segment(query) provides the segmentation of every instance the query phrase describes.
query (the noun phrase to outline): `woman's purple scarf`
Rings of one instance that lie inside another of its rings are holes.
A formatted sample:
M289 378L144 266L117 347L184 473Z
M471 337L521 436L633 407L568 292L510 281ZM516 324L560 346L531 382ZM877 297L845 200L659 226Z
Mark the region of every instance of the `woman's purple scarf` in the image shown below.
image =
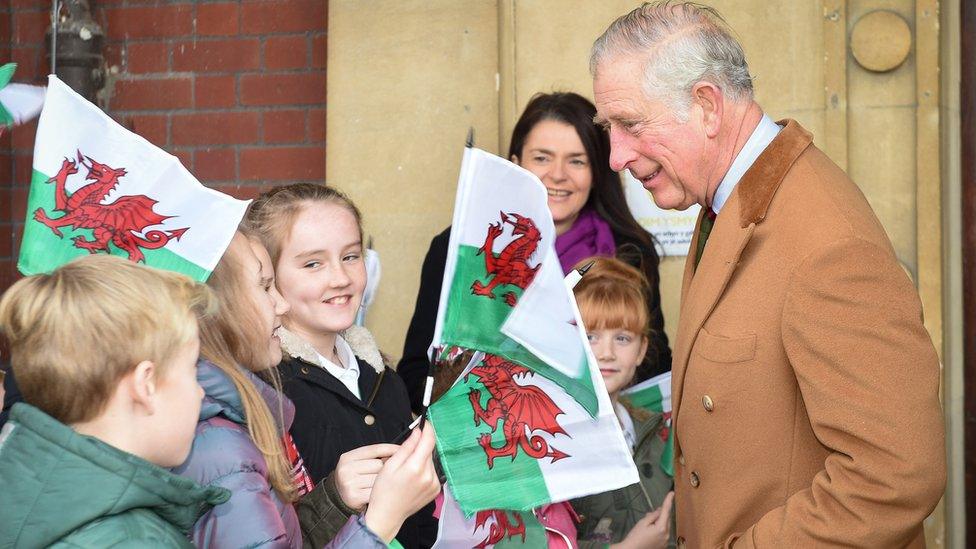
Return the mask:
M616 247L612 232L609 224L590 208L584 208L568 231L556 237L555 246L564 274L569 272L579 261L592 256L614 256Z

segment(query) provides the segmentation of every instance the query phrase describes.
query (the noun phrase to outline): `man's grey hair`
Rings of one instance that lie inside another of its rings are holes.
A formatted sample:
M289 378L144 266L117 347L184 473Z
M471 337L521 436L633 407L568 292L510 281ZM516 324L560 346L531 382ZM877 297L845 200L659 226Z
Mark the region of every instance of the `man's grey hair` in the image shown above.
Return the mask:
M720 88L724 96L733 101L753 99L753 85L743 50L724 20L714 8L691 2L677 2L667 0L646 3L614 21L604 33L593 44L590 60L590 72L594 78L602 64L622 56L643 56L644 90L649 98L666 102L680 119L686 119L691 100L691 89L697 82L706 81Z

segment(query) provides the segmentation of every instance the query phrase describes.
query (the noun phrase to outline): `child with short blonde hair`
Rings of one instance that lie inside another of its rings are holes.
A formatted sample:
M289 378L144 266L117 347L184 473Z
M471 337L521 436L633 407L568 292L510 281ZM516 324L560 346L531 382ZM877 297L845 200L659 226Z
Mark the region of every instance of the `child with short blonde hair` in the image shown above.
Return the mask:
M76 546L108 546L124 542L140 545L190 546L185 535L201 512L227 499L229 493L219 488L206 488L162 469L182 463L190 450L203 393L196 380L199 320L213 312L214 301L210 290L186 277L145 267L109 255L92 255L70 262L50 274L31 276L13 284L0 301L0 330L10 343L11 364L26 402L15 405L0 437L0 547L31 547L61 544Z

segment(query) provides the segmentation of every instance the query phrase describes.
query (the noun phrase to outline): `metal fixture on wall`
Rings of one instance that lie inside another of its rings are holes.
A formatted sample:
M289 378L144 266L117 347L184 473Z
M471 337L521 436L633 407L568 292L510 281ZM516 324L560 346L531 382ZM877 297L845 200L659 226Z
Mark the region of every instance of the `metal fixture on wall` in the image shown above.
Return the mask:
M52 28L47 31L47 40L52 71L66 84L90 101L95 101L96 94L105 84L104 60L102 54L104 39L103 29L92 19L89 0L54 0Z

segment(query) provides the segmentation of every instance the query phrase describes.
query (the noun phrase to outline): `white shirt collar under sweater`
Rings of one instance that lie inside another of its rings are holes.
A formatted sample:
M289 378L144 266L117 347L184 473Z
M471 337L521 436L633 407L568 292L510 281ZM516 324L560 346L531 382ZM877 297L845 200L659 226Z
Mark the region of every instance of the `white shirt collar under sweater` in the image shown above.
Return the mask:
M736 186L746 172L754 163L758 157L773 140L782 128L764 113L760 122L734 160L715 193L712 204L712 210L718 215Z
M360 373L358 362L354 353L349 345L341 336L337 335L335 341L335 346L336 356L342 364L337 364L329 360L316 351L318 360L316 364L323 368L346 386L352 394L361 400L362 399L358 385L358 380Z

